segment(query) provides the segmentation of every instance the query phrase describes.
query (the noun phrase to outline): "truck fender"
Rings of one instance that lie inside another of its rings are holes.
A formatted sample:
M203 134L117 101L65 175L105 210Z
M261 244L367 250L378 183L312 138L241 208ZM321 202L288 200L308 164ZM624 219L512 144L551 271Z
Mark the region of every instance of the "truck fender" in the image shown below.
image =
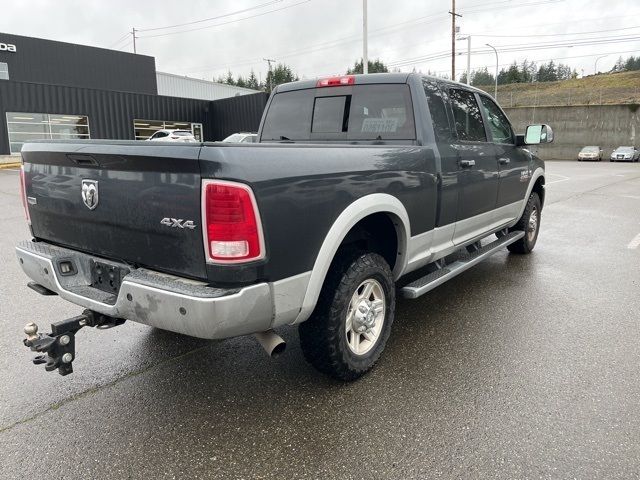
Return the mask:
M407 266L407 243L411 233L409 217L403 204L395 197L389 194L377 193L362 197L350 204L338 217L329 230L317 255L299 314L291 324L296 324L305 321L312 313L317 301L327 273L338 249L350 230L361 220L370 215L377 213L387 213L392 217L398 236L398 259L393 270L394 278L398 278Z
M545 172L543 168L539 167L538 166L531 176L525 197L524 198L518 214L513 222L508 226L510 227L516 224L521 217L523 213L526 206L528 200L532 192L536 182L540 177L544 177Z

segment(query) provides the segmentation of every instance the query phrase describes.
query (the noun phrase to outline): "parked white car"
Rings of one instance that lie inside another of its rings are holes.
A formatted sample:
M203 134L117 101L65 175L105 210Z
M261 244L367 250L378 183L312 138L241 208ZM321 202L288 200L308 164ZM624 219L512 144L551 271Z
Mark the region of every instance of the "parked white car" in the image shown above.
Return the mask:
M167 129L163 129L156 132L146 140L151 141L178 142L197 142L191 131L187 130Z
M586 146L581 149L578 155L578 161L589 160L594 160L601 161L603 156L603 149L598 146Z
M632 146L620 146L613 151L610 158L610 161L624 161L637 162L640 157L640 151L638 151L636 147Z
M257 134L253 133L244 133L236 133L229 136L222 140L223 142L240 143L251 143L256 142Z

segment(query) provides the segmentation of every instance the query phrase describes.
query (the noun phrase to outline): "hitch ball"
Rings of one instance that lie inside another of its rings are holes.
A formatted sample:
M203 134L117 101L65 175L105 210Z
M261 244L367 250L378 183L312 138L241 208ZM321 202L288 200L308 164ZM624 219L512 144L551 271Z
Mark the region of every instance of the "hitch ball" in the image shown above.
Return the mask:
M38 325L32 322L27 324L24 328L24 332L27 336L27 340L34 340L38 338L37 332L38 332Z

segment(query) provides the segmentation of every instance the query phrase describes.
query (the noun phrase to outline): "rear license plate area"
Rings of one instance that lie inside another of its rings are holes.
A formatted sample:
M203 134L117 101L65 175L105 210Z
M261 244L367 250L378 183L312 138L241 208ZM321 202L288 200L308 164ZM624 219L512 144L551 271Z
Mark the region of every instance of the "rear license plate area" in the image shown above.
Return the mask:
M117 294L119 291L123 277L129 273L128 269L112 265L107 263L92 260L90 261L91 279L91 286L100 290L110 293Z

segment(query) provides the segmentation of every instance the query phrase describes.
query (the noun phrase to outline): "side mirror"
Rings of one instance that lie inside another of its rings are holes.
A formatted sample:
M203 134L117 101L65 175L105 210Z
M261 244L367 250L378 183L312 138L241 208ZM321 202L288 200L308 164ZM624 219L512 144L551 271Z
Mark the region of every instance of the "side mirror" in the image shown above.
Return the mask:
M524 144L529 145L533 145L550 143L554 141L554 136L552 128L549 125L542 124L538 125L529 125L526 130L524 141Z

